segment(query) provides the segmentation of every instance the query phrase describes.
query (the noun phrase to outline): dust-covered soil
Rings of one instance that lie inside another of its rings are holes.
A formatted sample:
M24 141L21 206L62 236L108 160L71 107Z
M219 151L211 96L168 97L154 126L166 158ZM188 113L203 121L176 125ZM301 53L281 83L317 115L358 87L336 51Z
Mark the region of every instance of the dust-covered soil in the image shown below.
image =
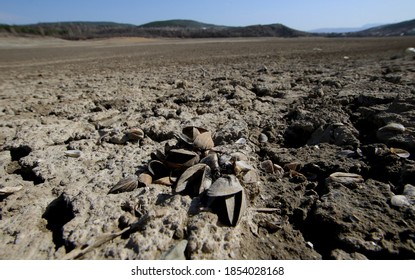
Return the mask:
M113 39L109 41L57 42L30 39L0 38L0 259L156 259L165 258L210 259L415 259L415 55L404 50L415 45L415 37L397 38L345 39L339 38L176 40ZM186 126L202 127L210 131L222 165L230 154L241 151L257 176L242 182L248 206L236 227L224 223L220 208L213 211L206 203L205 192L194 196L176 193L174 187L160 184L141 185L128 192L108 193L124 177L139 175L157 151L179 144L178 133ZM140 128L145 134L137 140L126 136ZM80 150L80 156L68 154L68 150Z

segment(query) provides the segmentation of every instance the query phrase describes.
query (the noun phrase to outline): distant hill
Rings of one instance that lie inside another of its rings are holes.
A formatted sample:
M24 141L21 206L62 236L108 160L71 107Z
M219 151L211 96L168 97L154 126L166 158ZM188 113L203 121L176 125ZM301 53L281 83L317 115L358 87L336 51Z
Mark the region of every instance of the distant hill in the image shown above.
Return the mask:
M139 26L139 27L144 28L196 28L225 28L225 26L219 26L217 25L204 23L192 20L174 19L173 20L157 21L150 22Z
M309 33L292 29L281 24L259 25L255 25L243 27L231 27L214 25L191 20L186 20L174 19L176 20L158 21L152 22L138 26L129 24L122 24L110 22L69 22L41 23L29 25L0 25L0 32L4 32L19 35L32 35L51 36L60 38L73 40L99 38L123 36L150 37L187 38L251 37L269 36L270 37L288 37L309 36Z
M415 35L415 19L411 20L410 20L397 23L384 25L371 28L351 34L349 35L356 36L406 36Z
M0 33L5 32L17 35L31 35L49 36L67 39L89 39L103 37L111 37L131 32L135 27L135 25L110 22L86 22L76 21L74 22L62 22L42 23L27 25L0 25Z
M415 20L412 20L394 24L384 25L356 32L336 33L312 33L296 30L281 24L255 25L240 27L234 27L214 25L191 20L175 19L174 20L156 21L141 25L123 24L111 22L66 22L42 23L27 25L0 25L0 33L19 36L50 36L65 39L74 40L78 40L98 38L123 37L149 37L186 38L209 38L232 37L289 37L312 36L347 36L351 37L360 36L390 36L415 35Z

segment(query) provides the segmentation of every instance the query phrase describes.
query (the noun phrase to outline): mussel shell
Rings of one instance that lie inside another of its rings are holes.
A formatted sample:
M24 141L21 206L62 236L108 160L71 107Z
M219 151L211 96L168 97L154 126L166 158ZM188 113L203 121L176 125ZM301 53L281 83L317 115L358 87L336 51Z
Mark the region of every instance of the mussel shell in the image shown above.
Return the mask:
M127 135L128 140L133 141L137 141L144 138L144 131L139 128L130 128L126 133L126 137Z
M243 188L239 181L235 175L224 175L224 176L217 179L210 187L207 191L207 195L210 197L218 197L232 195L237 193L243 190Z
M393 123L388 123L388 124L378 129L380 130L377 131L385 131L383 130L394 131L399 133L403 133L405 130L405 126L401 124L391 122Z
M232 225L234 220L235 212L236 209L235 204L236 206L235 199L235 195L231 195L231 196L224 198L226 209L227 222Z
M332 173L329 177L329 180L334 182L341 183L345 185L349 185L359 183L365 182L362 176L358 174L350 173L338 172L334 172L336 173Z
M179 193L186 191L188 193L192 196L196 196L200 194L205 190L209 188L211 184L211 171L209 166L200 162L199 164L194 165L185 170L178 180L176 186L176 192Z
M138 181L137 176L133 175L134 176L129 176L122 179L115 185L110 189L108 193L116 193L127 192L132 191L138 187Z
M144 187L149 186L152 182L152 176L149 172L145 171L145 172L139 174L138 177L138 183L140 187Z
M193 144L197 136L203 133L207 132L209 131L205 129L200 127L190 126L188 126L183 128L181 133L179 135L180 138L184 141L189 144Z
M219 160L218 157L217 153L213 152L210 152L209 154L200 160L200 163L203 163L209 166L211 170L215 172L216 171L220 170Z
M0 188L0 196L4 196L12 194L15 192L16 192L22 189L23 187L20 185L16 186L5 186Z
M152 183L162 185L168 186L172 186L173 182L171 180L170 176L164 176L166 177L161 177L154 180L153 181Z
M247 204L245 192L242 188L242 190L235 194L213 198L211 204L212 209L218 216L219 220L223 223L227 225L236 226L240 222L241 218L246 210Z
M213 148L214 146L214 144L211 133L208 131L207 131L200 134L195 138L193 143L194 147L199 149L202 150L208 150Z
M187 168L199 162L200 158L198 154L194 152L188 150L182 149L172 149L166 156L164 163L169 167L174 169L179 168Z
M80 150L68 150L64 152L66 156L76 158L80 157L82 153Z
M246 203L246 198L244 190L240 191L240 192L225 198L225 202L228 220L229 224L233 226L235 226L238 224L246 209L247 204Z
M150 154L151 159L154 160L162 161L164 160L166 156L165 155L162 151L158 150L156 150Z
M170 171L166 165L162 162L158 160L151 160L148 165L148 169L152 176L154 180L156 180L160 178L166 177L170 175Z
M403 149L395 148L390 148L390 152L393 154L397 155L399 157L404 158L408 158L410 157L410 153L407 151Z
M406 129L405 128L402 124L396 123L390 123L378 129L377 133L376 134L377 138L381 141L388 141L390 138L400 134L404 133Z
M196 136L200 134L199 130L194 126L187 126L182 129L182 134L188 138L192 143L196 137Z

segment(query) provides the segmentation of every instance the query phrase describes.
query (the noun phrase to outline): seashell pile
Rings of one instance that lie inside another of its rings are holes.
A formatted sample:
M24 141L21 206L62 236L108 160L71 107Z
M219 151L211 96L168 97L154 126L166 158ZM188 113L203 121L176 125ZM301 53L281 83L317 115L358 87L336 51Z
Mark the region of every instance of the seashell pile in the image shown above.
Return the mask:
M151 159L144 170L135 175L122 179L110 189L109 193L118 193L132 191L138 187L143 187L153 184L160 184L172 187L173 193L195 197L200 197L200 201L204 204L202 208L210 209L217 214L222 223L235 227L240 221L246 209L247 204L245 191L240 181L245 184L255 184L259 179L257 172L248 162L247 156L240 152L233 153L229 155L215 150L211 132L204 128L193 126L185 126L180 133L175 134L178 141L174 146L166 145L164 151L156 150L151 155Z
M104 142L106 142L114 144L125 144L128 142L137 142L142 139L144 138L144 132L139 128L133 127L135 128L131 128L124 130L122 130L118 128L107 129L103 129L99 131L100 135L101 135L97 142L97 144L101 144Z

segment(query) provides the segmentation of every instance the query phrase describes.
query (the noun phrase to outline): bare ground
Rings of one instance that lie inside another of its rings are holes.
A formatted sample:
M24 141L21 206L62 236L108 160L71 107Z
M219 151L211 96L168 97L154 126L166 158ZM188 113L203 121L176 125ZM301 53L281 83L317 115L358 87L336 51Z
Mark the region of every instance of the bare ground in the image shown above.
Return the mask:
M415 37L394 38L339 38L176 40L117 39L75 42L47 39L0 38L0 192L1 259L160 259L171 248L185 243L184 258L192 259L413 259L415 255L415 168L414 163L415 147L414 124L415 118L415 62L413 54L405 53L406 48L415 46ZM176 141L175 134L187 125L203 126L213 132L215 145L224 151L242 151L260 175L257 183L244 185L248 200L248 208L237 227L225 226L213 211L202 211L203 198L177 194L169 187L155 184L119 194L108 194L109 189L124 177L137 173L149 160L152 152ZM103 133L122 134L135 126L142 129L146 136L138 142L97 141ZM347 172L361 175L365 181L351 184L331 181L327 178L334 172ZM264 172L259 165L267 159L285 168L284 177ZM401 124L406 128L381 137L376 131L390 122ZM73 149L82 150L79 158L66 157L64 152ZM394 153L392 147L409 151L409 157ZM391 202L398 195L404 201L401 206ZM258 142L261 133L267 136L268 141ZM248 139L246 144L234 144L240 138Z

